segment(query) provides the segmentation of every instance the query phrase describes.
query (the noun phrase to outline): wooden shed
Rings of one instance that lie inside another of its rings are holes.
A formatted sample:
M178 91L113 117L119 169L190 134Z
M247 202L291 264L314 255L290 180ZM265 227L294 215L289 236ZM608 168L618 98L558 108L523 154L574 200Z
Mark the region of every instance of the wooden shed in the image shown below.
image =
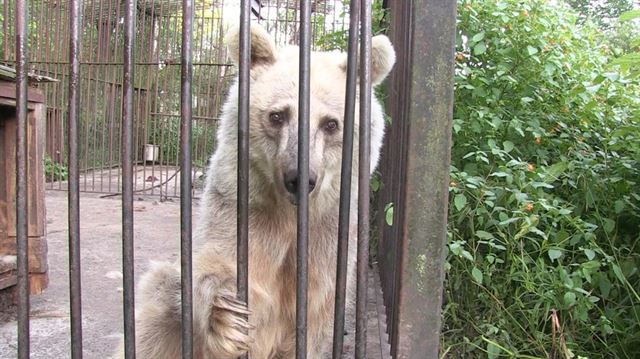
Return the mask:
M46 108L43 91L31 85L37 82L48 82L54 79L30 74L29 79L30 85L28 91L28 126L27 130L28 162L28 236L30 292L36 294L42 292L48 284L47 243L45 238L44 161L46 118ZM16 133L17 127L15 70L0 65L0 233L0 298L5 298L14 291L17 279L15 255L16 251Z

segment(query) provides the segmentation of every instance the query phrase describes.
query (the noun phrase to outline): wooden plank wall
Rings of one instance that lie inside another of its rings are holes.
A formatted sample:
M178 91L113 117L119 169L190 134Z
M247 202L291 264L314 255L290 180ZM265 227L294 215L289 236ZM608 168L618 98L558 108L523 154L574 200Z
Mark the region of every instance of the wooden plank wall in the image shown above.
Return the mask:
M31 293L41 293L48 284L47 244L45 234L44 169L44 159L46 124L46 107L42 101L43 97L42 92L37 89L33 88L29 90L28 122L28 207L29 265ZM0 170L3 174L0 178L0 258L3 263L0 267L0 291L15 284L15 263L11 263L11 256L16 255L16 230L15 226L16 202L16 162L16 132L17 120L15 114L15 83L9 82L0 82Z

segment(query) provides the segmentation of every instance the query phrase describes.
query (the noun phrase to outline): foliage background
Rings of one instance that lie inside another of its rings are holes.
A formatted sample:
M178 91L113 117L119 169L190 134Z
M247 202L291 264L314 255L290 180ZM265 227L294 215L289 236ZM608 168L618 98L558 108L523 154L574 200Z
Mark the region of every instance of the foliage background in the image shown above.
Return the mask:
M640 358L639 236L640 230L640 90L634 67L618 63L621 58L637 56L638 23L617 21L618 16L631 8L631 1L599 2L577 1L565 2L496 0L483 1L459 0L454 127L450 192L449 247L444 314L443 357L594 358Z
M459 0L455 84L454 124L451 172L446 291L443 315L442 358L640 358L640 176L640 26L631 0L590 1L586 0L545 1L541 0ZM384 32L389 21L379 0L374 2L374 32ZM323 39L329 49L346 47L346 33L334 33ZM393 203L386 203L386 225L393 225ZM375 175L371 186L376 191L383 187Z

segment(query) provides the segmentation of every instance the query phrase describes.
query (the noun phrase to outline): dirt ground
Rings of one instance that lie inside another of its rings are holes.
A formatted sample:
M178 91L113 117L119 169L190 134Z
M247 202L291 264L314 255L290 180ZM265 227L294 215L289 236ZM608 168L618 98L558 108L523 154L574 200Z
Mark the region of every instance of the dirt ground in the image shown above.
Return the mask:
M102 198L97 194L82 193L80 198L81 214L82 307L83 323L83 345L84 357L90 359L101 359L108 358L122 337L121 201L119 196ZM67 192L48 190L46 196L48 253L50 284L43 294L31 296L31 358L38 359L70 358L70 344L68 266ZM134 204L135 262L136 283L140 275L146 271L151 260L172 261L178 258L180 233L179 212L180 208L178 199L160 202L157 196L137 197ZM11 359L16 357L17 329L15 318L15 308L0 313L0 359ZM377 317L380 307L376 302L375 292L371 289L369 293L369 330L368 358L379 358L380 348L379 339L380 329ZM352 356L352 340L354 336L351 331L345 338L345 357ZM194 209L198 206L195 200Z

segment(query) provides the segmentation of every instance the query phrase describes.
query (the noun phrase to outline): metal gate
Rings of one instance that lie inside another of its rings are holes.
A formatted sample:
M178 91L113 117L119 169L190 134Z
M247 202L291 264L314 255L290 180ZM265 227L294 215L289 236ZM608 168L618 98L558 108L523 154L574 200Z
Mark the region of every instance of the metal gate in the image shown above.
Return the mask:
M136 194L175 197L180 196L179 156L181 63L182 5L178 0L141 0L136 2L136 17L134 63L136 75L133 91L134 128L133 133L134 190ZM88 0L80 2L80 75L83 79L78 90L81 103L78 133L80 183L80 191L120 195L122 191L121 149L125 14L124 2L120 0ZM28 2L30 15L28 25L31 29L28 38L30 71L58 81L42 86L47 98L46 189L66 190L68 173L67 153L68 99L66 90L70 80L68 45L70 41L70 3L65 1L33 0ZM193 110L192 175L195 187L200 187L208 159L214 148L219 112L231 81L238 74L228 61L222 41L230 20L237 11L232 0L225 7L225 0L196 0L194 4L193 35ZM273 34L279 44L299 43L298 1L252 1L252 16ZM347 10L342 1L313 1L311 24L314 30L313 45L319 48L332 47L332 38L343 35ZM3 4L0 61L15 67L15 52L11 42L15 35L15 0L5 0Z
M125 348L126 358L135 358L133 258L134 246L133 197L138 188L137 165L154 126L140 126L136 119L154 120L159 128L173 122L180 130L178 150L162 155L173 164L181 201L182 358L193 358L192 283L192 184L199 153L209 153L214 144L198 143L199 120L213 125L205 131L214 131L219 101L201 101L198 95L212 87L199 85L216 81L223 83L233 72L225 62L198 62L207 51L203 38L194 37L194 27L201 22L218 20L198 18L196 13L206 11L191 1L135 1L77 1L36 1L31 8L67 7L68 18L59 17L56 30L44 35L45 41L60 41L60 33L68 31L68 50L49 55L49 45L43 52L58 62L39 69L37 60L30 62L27 1L17 0L9 18L15 22L15 64L17 68L17 166L18 358L29 358L29 306L27 216L27 72L35 65L37 70L61 75L66 78L56 90L66 96L50 95L53 123L60 115L67 123L65 133L49 133L50 139L68 144L68 151L61 148L58 161L66 158L69 180L55 179L54 186L68 185L72 358L82 358L82 337L79 194L84 183L80 174L98 160L101 172L117 165L122 174L115 188L122 193L122 222ZM377 258L385 305L379 314L389 326L378 333L366 333L367 286L378 284L368 282L369 258L369 121L371 106L371 0L350 1L347 89L339 227L336 302L334 328L334 358L341 356L344 306L351 164L356 87L360 86L360 106L359 157L356 334L356 358L366 358L366 335L378 335L381 341L390 343L390 350L379 354L383 357L414 358L437 358L442 290L452 107L455 1L421 0L390 2L391 29L400 62L392 77L388 102L393 119L388 131L381 170L383 185L378 202L383 209L391 202L395 209L393 227L377 221L379 232ZM312 45L312 6L321 2L295 1L297 21L273 22L272 26L282 26L299 40L300 50L297 216L296 358L306 358L307 341L308 230L310 52ZM239 77L237 277L238 300L247 301L248 293L249 60L252 1L240 1L240 56ZM82 134L95 129L79 120L99 107L107 112L99 126L109 127L109 135L99 140L123 151L107 159L90 159L91 146L80 140ZM164 107L169 100L161 85L151 86L153 73L180 67L180 100L171 111ZM139 44L156 45L152 38L168 26L180 26L181 40L175 39L167 53L153 49L141 63L134 54L143 52ZM96 43L80 41L87 24L97 27ZM105 23L104 14L114 11L123 18L115 24ZM94 49L95 56L82 63L83 49ZM9 31L5 18L4 56L10 52L7 42ZM122 103L109 109L94 102ZM264 9L253 9L261 18ZM122 73L113 65L122 63ZM99 32L101 26L114 30ZM9 1L3 3L6 15ZM113 42L114 47L99 46Z

